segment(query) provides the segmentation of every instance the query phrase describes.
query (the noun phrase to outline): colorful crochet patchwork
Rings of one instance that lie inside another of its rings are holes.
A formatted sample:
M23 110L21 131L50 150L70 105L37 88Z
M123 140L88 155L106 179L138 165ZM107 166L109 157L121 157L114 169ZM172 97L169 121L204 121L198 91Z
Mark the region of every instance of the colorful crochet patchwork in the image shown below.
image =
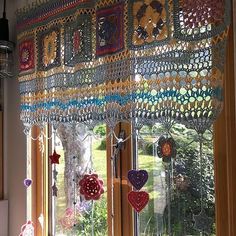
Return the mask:
M194 1L186 0L133 0L129 1L109 0L69 0L65 1L49 0L41 4L37 3L24 10L17 10L17 21L19 48L19 76L21 100L21 118L27 128L35 124L41 125L46 122L53 123L61 122L66 123L81 122L94 125L98 122L105 122L112 124L124 120L130 120L137 118L144 123L173 121L187 125L201 133L209 128L218 115L222 108L222 82L224 75L224 56L230 18L230 10L229 1L219 0L214 1L206 0L198 0Z

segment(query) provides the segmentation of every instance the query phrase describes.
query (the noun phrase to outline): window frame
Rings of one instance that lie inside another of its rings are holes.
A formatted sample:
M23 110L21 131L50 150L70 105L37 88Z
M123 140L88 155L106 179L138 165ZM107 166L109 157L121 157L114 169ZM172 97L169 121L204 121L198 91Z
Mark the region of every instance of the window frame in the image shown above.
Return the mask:
M35 140L31 140L30 145L31 154L29 158L31 163L31 172L32 180L33 184L31 185L32 189L29 193L28 191L27 194L30 194L31 202L27 203L28 207L31 207L31 218L34 224L35 235L50 235L48 230L49 226L49 218L50 220L49 213L50 212L49 205L49 194L50 190L49 185L49 179L48 144L48 140L44 137L42 141L44 146L44 150L40 151L41 144L39 139ZM33 127L31 133L31 137L39 137L40 133L40 128L36 127ZM40 224L39 219L41 212L44 217L43 221L43 225ZM44 130L46 138L48 135L47 126Z
M235 120L236 115L235 106L235 88L235 80L236 76L234 66L236 64L234 46L236 43L236 31L234 29L235 25L235 21L232 21L230 26L226 54L226 60L224 81L224 101L223 110L214 125L214 147L215 169L215 185L216 207L216 234L220 236L231 236L236 235L236 170L235 172L236 162L234 149L236 137ZM236 15L234 13L232 18L236 19ZM232 4L236 4L236 1L234 0Z
M117 163L117 178L113 178L114 193L113 196L116 200L114 203L114 236L133 235L133 212L131 207L127 200L127 196L128 192L132 190L131 186L128 182L127 173L132 167L132 157L131 159L132 153L131 145L132 141L130 137L124 144L124 148L120 152L119 157ZM112 181L111 172L111 140L109 136L107 139L108 148L107 149L107 171L108 201L108 235L112 235L112 209L111 190L112 186L111 179ZM129 137L131 133L131 125L127 123L123 122L117 125L114 131L115 131L117 137L119 136L120 132L125 131L125 137ZM109 133L109 129L107 127L107 133ZM126 223L129 222L129 224Z
M3 155L3 113L4 112L0 111L0 199L1 201L4 197L4 164L3 160L4 162Z

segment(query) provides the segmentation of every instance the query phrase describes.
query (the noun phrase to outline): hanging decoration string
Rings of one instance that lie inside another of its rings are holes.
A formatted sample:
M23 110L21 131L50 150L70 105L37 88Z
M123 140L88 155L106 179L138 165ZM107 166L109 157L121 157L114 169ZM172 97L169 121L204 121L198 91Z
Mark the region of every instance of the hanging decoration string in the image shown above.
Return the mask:
M77 182L78 178L76 170L77 168L77 157L74 152L72 158L73 165L72 174L73 178L72 180L73 190L73 217L74 221L73 228L74 233L76 233L76 229L77 223L76 219L77 213L77 209L76 204L77 206ZM77 134L76 136L76 126L74 126L72 139L73 145L76 140L77 140L78 136Z
M201 133L199 136L199 150L200 166L200 195L201 207L201 211L202 211L204 206L203 199L203 136Z
M90 174L94 172L93 156L93 139L92 141L93 136L91 135L89 136L90 140L90 164L91 162ZM94 236L94 228L95 224L94 219L95 201L93 199L92 201L92 206L91 221L91 236Z
M138 153L138 146L137 148L138 143L138 139L139 133L137 127L136 129L137 120L136 118L133 122L132 129L132 138L133 156L132 161L133 167L133 169L136 170L139 168ZM139 235L139 213L135 211L134 212L134 235L137 236Z
M213 220L211 217L208 217L206 211L204 207L204 200L203 187L204 189L203 183L204 185L203 179L204 175L203 162L203 146L204 138L202 133L200 134L199 135L199 150L200 168L200 213L197 215L194 214L193 217L194 223L195 221L194 228L197 229L199 231L204 234L205 232L208 236L210 234L212 230L212 226Z
M110 162L111 178L111 208L111 235L114 236L114 218L115 214L114 209L114 165L115 151L117 150L114 150L113 141L114 143L113 135L110 135L110 143L111 148L110 152L111 152ZM111 130L113 130L112 134L114 131L114 129Z

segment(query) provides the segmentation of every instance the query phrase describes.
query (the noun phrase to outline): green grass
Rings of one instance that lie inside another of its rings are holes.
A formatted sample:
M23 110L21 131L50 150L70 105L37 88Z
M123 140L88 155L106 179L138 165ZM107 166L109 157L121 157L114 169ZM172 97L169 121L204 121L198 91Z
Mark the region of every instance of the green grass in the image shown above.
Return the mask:
M140 154L142 153L142 150L139 150L139 169L143 169L147 171L149 173L149 177L147 182L143 189L149 193L150 200L158 199L159 193L159 192L154 190L153 185L154 187L154 174L153 170L155 170L155 172L160 172L160 171L162 168L162 164L161 159L157 160L153 156Z
M103 179L104 180L104 184L106 184L107 175L106 171L107 167L106 154L106 150L99 150L98 148L101 142L100 140L94 140L92 145L93 145L92 151L93 161L93 166L94 170L98 173L99 177Z

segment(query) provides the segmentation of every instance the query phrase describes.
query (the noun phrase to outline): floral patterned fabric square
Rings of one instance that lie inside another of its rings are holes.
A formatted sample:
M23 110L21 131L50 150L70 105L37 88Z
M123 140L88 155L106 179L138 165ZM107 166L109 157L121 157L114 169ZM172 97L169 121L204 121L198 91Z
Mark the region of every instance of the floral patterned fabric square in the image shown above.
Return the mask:
M92 54L91 30L91 15L82 15L77 18L77 20L74 24L70 22L65 28L65 64L69 66L73 66L77 63L83 62L91 60Z
M124 48L124 24L123 20L124 10L124 5L122 2L111 7L102 9L99 9L96 14L96 22L97 26L96 33L96 56L102 56L120 51Z
M194 0L196 1L188 0L184 0L182 1L174 1L174 17L175 37L184 40L184 39L189 40L198 40L206 38L209 38L209 34L212 35L216 35L224 29L225 29L225 26L229 24L230 20L226 15L231 15L226 13L230 8L230 1L220 0Z
M40 34L38 42L39 42L38 49L41 53L37 55L41 55L38 57L39 67L42 70L47 70L60 65L60 31L58 28L54 27L52 28L51 28L47 31L42 32L42 34Z
M27 39L23 41L19 44L19 68L20 72L23 72L28 71L34 69L35 65L35 60L34 43L34 39Z
M167 1L163 0L134 0L130 2L129 10L130 12L129 16L130 16L129 22L130 20L130 32L129 34L131 38L130 43L131 48L136 47L142 46L150 44L156 45L160 42L162 42L168 38L168 6Z

